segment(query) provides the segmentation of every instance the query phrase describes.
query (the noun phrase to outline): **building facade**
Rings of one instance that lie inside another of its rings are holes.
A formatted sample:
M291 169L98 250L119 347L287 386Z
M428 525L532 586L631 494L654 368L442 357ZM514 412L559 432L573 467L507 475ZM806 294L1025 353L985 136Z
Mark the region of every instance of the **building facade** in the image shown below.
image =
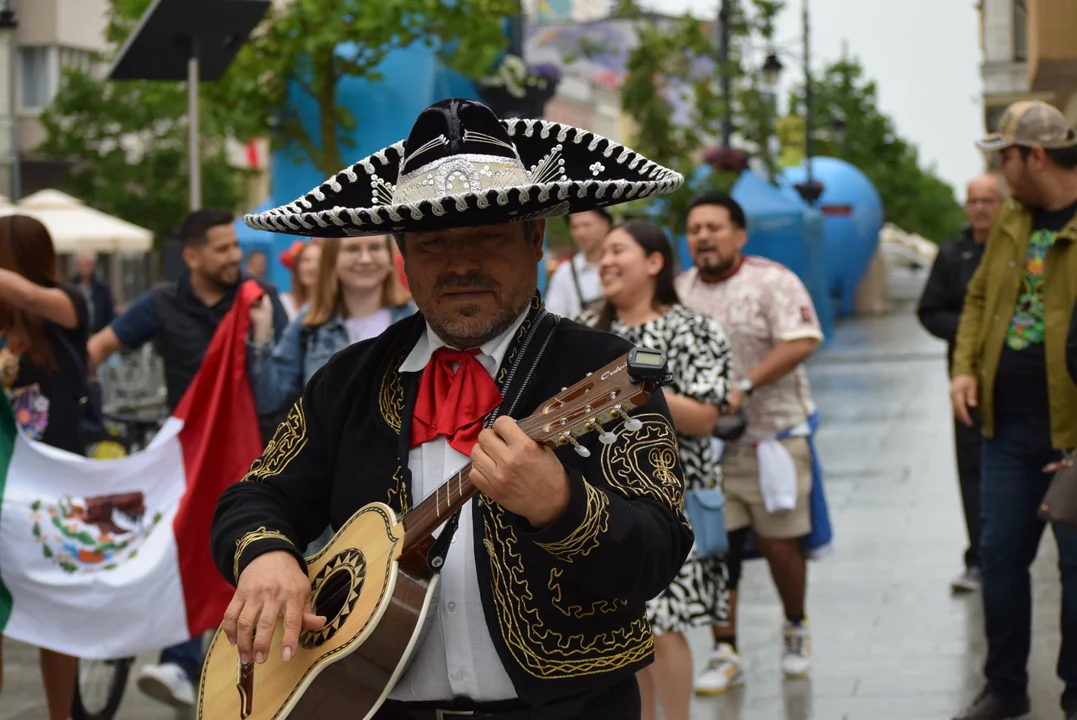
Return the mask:
M20 195L25 196L37 190L61 185L65 172L63 163L37 156L33 151L46 136L39 117L57 93L63 70L77 66L93 72L103 72L104 68L93 60L96 54L106 52L107 0L17 0L12 4L17 25L12 36L9 31L7 41L15 40L14 73L11 67L10 44L6 45L1 71L8 71L3 77L13 77L14 103L4 102L5 128L13 120L16 126L17 152L19 157ZM0 194L13 194L9 156L8 166L2 174ZM12 151L10 142L5 144L7 151Z
M981 33L984 122L987 131L997 130L1000 115L1010 103L1025 99L1038 99L1053 104L1064 112L1071 123L1077 126L1077 42L1077 3L1073 0L980 0Z

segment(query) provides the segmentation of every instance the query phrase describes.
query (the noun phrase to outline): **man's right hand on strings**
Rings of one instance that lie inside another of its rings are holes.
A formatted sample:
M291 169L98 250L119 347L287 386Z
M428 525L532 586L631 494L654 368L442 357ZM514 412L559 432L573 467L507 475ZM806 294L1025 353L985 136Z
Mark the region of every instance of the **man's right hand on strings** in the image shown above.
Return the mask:
M238 646L241 663L249 663L252 657L258 664L266 661L278 620L283 616L284 633L281 645L282 659L287 662L295 653L301 628L315 630L323 627L326 618L314 614L311 602L310 581L291 553L278 550L264 553L250 562L239 577L236 592L224 615L222 628L231 645Z

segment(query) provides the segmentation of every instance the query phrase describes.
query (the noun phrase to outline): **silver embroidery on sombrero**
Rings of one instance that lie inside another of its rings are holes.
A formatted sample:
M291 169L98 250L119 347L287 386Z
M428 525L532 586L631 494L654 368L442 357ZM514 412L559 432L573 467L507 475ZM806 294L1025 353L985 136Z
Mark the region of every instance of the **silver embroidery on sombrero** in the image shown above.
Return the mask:
M409 173L401 178L396 187L392 204L413 205L423 201L434 201L454 196L479 195L491 190L503 189L528 184L528 177L520 163L501 156L474 154L461 154L440 159Z
M490 207L521 206L516 218L561 214L674 192L684 184L683 176L614 141L584 129L544 120L504 118L501 122L509 137L554 139L555 145L534 168L519 167L517 178L504 184L482 174L487 163L475 168L478 180L461 166L453 180L454 189L466 180L473 190L454 196L438 195L435 186L416 183L414 191L401 192L399 179L396 186L386 180L397 172L406 150L401 140L339 172L298 200L263 213L245 215L244 222L252 228L276 232L320 236L319 230L335 228L347 235L363 235L402 229L408 221L420 221L432 215L439 217L475 213ZM338 205L315 210L314 202L325 203L340 195L346 185L369 182L372 192L367 207L345 207ZM560 155L570 150L579 164L581 152L592 157L582 163L587 175L582 178L567 178L555 148L561 144ZM512 158L491 155L507 169L513 166ZM493 138L488 144L503 145L503 141ZM484 138L469 136L469 140L482 142ZM493 175L496 169L492 163L488 171ZM531 202L545 207L527 207ZM468 157L462 154L450 160Z

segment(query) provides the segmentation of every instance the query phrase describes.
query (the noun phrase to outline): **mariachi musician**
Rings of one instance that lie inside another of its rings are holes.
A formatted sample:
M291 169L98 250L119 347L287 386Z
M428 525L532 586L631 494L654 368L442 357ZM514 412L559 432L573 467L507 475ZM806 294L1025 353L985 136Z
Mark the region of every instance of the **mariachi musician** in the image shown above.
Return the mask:
M442 532L453 532L441 572L437 602L409 665L376 715L376 720L433 720L458 715L495 720L625 720L641 716L635 673L653 660L653 640L645 618L645 602L663 591L677 574L695 540L682 511L683 481L669 409L658 391L619 426L552 450L531 440L503 410L490 429L483 421L500 404L512 366L531 376L512 418L523 418L562 390L632 349L616 337L546 313L536 289L546 218L675 191L682 176L590 131L542 120L499 120L488 107L470 100L448 99L423 110L408 137L344 170L293 203L247 218L248 225L270 231L319 237L395 234L418 313L339 353L314 375L275 437L245 477L221 495L212 528L212 545L218 570L238 588L221 627L244 662L264 660L277 618L284 616L283 659L295 652L300 626L316 628L302 550L328 526L337 529L367 503L382 502L403 514L471 459L471 479L480 492ZM545 339L528 343L540 326L549 328Z

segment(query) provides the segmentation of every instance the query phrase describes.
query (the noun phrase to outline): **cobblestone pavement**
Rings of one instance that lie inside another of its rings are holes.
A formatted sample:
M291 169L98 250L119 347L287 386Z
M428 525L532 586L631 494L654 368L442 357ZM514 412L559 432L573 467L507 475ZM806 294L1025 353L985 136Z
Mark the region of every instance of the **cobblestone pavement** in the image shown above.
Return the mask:
M808 370L823 422L817 437L835 533L836 553L811 565L808 611L813 631L814 665L810 680L783 682L778 669L781 610L766 567L759 560L747 564L743 581L738 638L747 662L747 685L722 697L696 701L692 720L946 720L980 689L984 646L979 596L951 597L948 583L960 571L965 542L954 464L943 345L923 333L912 314L843 322L833 344L815 356ZM1054 541L1048 532L1034 571L1035 603L1033 653L1030 665L1034 718L1059 719L1058 699L1062 688L1053 671L1057 656L1060 594ZM0 720L37 720L45 717L35 650L5 640L5 691L0 702ZM118 720L175 720L176 713L140 695L131 682ZM701 629L691 637L697 665L704 661L710 635Z

